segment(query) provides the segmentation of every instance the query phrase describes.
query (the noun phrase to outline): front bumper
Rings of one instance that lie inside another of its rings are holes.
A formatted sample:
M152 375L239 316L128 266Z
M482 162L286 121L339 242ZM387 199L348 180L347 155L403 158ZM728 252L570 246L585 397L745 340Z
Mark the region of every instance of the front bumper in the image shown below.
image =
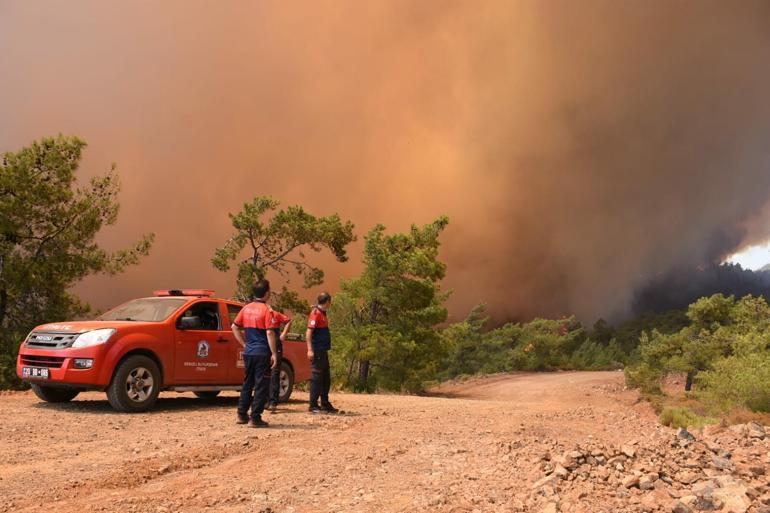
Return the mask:
M44 350L28 348L22 345L17 359L16 370L17 376L25 382L56 387L58 386L73 387L84 389L104 389L108 383L103 383L104 379L100 370L102 366L103 360L100 347L62 350ZM23 367L47 368L50 376L46 379L23 376ZM91 368L85 369L75 368L75 359L89 359L94 360Z

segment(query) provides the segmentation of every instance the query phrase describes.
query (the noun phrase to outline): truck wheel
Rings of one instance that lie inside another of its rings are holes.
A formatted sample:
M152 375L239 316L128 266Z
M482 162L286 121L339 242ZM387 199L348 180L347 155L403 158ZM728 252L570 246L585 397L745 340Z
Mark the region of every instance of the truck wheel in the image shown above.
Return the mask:
M52 403L59 403L68 402L75 398L79 394L78 390L42 386L32 383L30 386L37 397L44 401Z
M160 390L161 382L160 371L157 365L151 358L141 355L133 355L122 361L114 372L112 381L107 390L108 401L115 410L128 413L148 411L157 399Z
M294 374L290 365L286 362L282 362L280 371L279 386L279 402L287 402L292 394L294 382Z
M216 390L214 391L197 391L193 392L197 397L206 400L210 400L215 398L219 395L220 391Z

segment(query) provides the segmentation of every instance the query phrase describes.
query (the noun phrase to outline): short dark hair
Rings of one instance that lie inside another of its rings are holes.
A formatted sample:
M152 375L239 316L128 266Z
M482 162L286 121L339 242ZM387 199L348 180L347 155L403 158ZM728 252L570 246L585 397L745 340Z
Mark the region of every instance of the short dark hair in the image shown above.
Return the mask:
M332 297L328 292L323 292L318 296L317 300L317 304L322 305L324 305L331 301Z
M252 288L253 293L255 298L259 299L264 297L270 290L270 284L268 280L264 279L258 279L254 284Z

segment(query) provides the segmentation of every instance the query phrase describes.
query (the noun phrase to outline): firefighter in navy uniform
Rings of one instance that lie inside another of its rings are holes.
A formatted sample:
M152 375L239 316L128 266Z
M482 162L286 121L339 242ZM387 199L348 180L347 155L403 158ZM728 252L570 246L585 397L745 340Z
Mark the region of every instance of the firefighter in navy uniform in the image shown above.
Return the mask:
M313 308L309 316L306 334L306 341L308 350L307 355L311 363L311 381L309 411L314 414L323 411L330 413L338 413L339 410L334 407L329 400L329 395L331 380L328 352L331 348L331 339L327 315L327 310L331 305L332 299L330 293L324 292L318 296L318 302ZM319 398L321 402L319 407L318 402Z
M276 350L277 362L275 366L271 368L270 375L270 390L268 404L267 408L270 413L276 413L280 394L280 376L282 360L282 344L286 337L291 325L291 319L287 316L274 310L272 310L272 319L268 327L275 333L276 339Z
M244 360L245 374L238 404L237 417L237 423L244 424L249 423L250 427L267 427L268 423L262 420L261 415L268 397L270 378L269 370L277 366L276 343L275 333L269 329L272 318L272 311L266 302L269 298L270 286L267 280L261 279L254 284L253 289L255 300L243 307L236 317L232 325L232 330L235 337L244 348ZM250 423L247 413L251 405L251 419ZM254 394L252 399L252 390Z

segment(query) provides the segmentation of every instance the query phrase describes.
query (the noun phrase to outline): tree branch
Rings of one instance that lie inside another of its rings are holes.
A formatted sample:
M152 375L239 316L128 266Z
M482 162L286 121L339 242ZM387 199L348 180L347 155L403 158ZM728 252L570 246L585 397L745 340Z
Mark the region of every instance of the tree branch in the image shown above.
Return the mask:
M312 270L314 267L307 263L303 261L297 261L284 258L282 261L286 263L291 264L297 266L302 266Z
M293 242L290 247L290 248L286 250L282 253L265 264L265 267L271 267L277 262L281 260L295 249L303 244Z
M39 260L44 245L49 241L53 239L62 233L66 229L79 217L79 213L75 213L75 214L65 221L63 225L59 227L53 232L45 236L41 237L29 237L33 239L40 240L40 242L34 256L34 260Z

